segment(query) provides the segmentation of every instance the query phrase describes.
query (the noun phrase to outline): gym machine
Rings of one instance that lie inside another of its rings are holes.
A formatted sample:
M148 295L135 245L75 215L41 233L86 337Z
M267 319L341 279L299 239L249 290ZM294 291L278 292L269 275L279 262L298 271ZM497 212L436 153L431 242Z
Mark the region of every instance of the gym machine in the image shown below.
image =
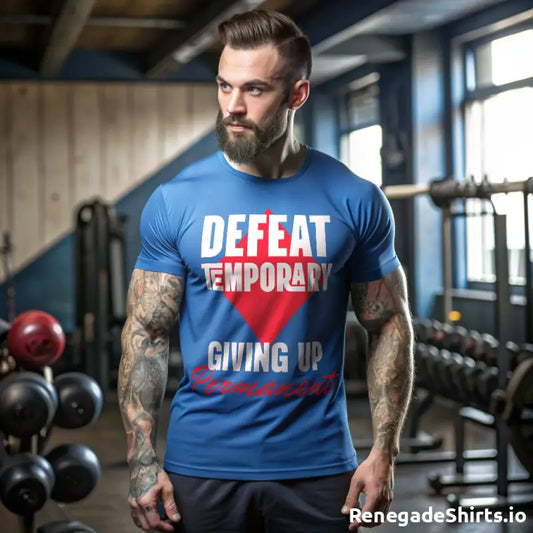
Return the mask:
M429 391L446 396L446 391L439 387L439 380L432 379L431 368L438 368L441 374L455 371L459 382L444 380L452 384L450 396L463 406L459 410L455 425L456 453L422 457L419 453L400 459L397 464L454 461L457 475L445 477L437 475L430 476L429 483L438 492L447 487L461 487L496 484L497 496L487 497L448 496L448 503L453 506L484 508L533 507L533 493L509 494L509 483L514 482L531 482L530 475L511 478L509 474L508 445L511 444L519 460L529 473L533 472L530 448L533 424L533 358L526 355L512 371L510 365L513 349L509 333L511 329L510 296L506 232L506 215L498 214L492 205L495 237L496 303L496 329L499 341L492 345L494 367L483 374L485 390L493 388L484 405L476 405L475 397L463 396L466 390L458 388L461 378L473 380L481 378L475 363L466 364L462 355L432 351L417 345L417 362L423 361L430 377L424 385ZM494 193L522 192L524 197L525 250L526 262L526 287L525 329L527 342L531 343L533 335L533 299L531 253L528 200L533 193L533 178L520 182L490 183L486 180L480 183L468 180L462 182L447 178L430 184L391 186L383 189L389 199L409 198L427 193L435 205L441 209L443 214L444 286L443 316L448 321L452 310L452 261L451 224L453 217L468 216L465 199L480 198L490 202ZM496 450L479 450L469 454L464 451L464 427L466 420L495 430ZM481 460L495 459L497 464L497 476L468 477L464 475L465 460ZM456 200L463 200L463 210L456 210Z
M76 213L75 243L74 248L76 276L76 328L74 337L75 353L75 364L100 384L104 391L109 387L111 369L118 366L116 345L119 337L118 330L124 323L126 298L125 235L125 222L114 215L113 210L100 200L96 199L79 206Z
M13 247L9 231L3 234L3 243L0 247L0 254L4 277L4 283L6 287L6 302L7 320L12 321L15 317L15 291L12 266L11 262Z
M74 365L95 379L105 391L116 384L120 355L120 334L126 315L127 284L125 250L125 235L126 223L125 219L117 217L111 207L100 200L96 199L80 205L75 214L76 224L74 249L76 270L76 328L74 336ZM182 361L179 345L179 331L177 323L170 333L169 376L167 383L167 396L173 395L183 374Z

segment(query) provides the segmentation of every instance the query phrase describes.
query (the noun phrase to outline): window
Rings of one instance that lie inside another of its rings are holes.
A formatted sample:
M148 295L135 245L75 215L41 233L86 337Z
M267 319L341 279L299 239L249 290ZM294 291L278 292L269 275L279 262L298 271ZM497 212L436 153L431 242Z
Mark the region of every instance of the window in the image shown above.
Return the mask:
M341 128L340 149L340 158L354 173L380 186L382 185L382 169L381 158L382 132L379 123L379 95L376 75L371 77L372 83L364 87L356 88L347 93L342 101L340 119Z
M465 106L466 176L472 176L478 181L485 178L492 182L513 181L523 181L533 175L533 66L531 59L533 47L533 28L482 43L468 49L466 55L468 71L467 82L468 91ZM467 274L470 281L494 281L494 239L492 217L481 215L487 205L480 200L469 200L469 207L481 216L467 218ZM510 282L517 284L524 283L525 273L523 196L520 192L504 195L494 195L493 200L496 210L507 215Z

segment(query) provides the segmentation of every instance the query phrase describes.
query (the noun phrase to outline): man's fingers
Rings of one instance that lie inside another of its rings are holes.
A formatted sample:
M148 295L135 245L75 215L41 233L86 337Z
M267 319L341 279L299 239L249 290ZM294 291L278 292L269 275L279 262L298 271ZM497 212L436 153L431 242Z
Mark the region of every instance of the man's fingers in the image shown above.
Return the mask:
M161 519L157 507L157 501L143 497L141 499L130 501L131 512L134 523L144 531L150 531L173 532L174 528L173 525Z
M356 481L352 481L347 495L343 506L341 510L341 514L349 514L351 508L357 507L359 504L359 497L362 491L362 484Z
M155 506L146 506L143 511L143 516L148 526L147 530L152 530L166 532L174 532L174 526L167 522L162 520L159 515Z
M382 523L376 515L375 516L376 511L383 511L382 504L381 494L367 494L364 505L362 509L362 516L366 516L365 513L371 513L373 519L362 523L363 527L374 527Z
M178 522L181 518L176 504L174 498L174 492L173 487L170 483L170 486L163 487L162 492L162 498L165 511L169 519L174 522Z
M357 527L362 526L368 528L376 527L383 523L382 517L375 513L380 512L385 516L390 508L391 500L389 497L389 492L377 491L369 491L366 495L365 502L361 510L360 516L364 519L358 522L357 519L353 525L352 523L349 529L354 529Z
M145 516L141 509L135 504L130 504L131 512L131 516L134 523L137 527L145 531L149 531L149 526Z

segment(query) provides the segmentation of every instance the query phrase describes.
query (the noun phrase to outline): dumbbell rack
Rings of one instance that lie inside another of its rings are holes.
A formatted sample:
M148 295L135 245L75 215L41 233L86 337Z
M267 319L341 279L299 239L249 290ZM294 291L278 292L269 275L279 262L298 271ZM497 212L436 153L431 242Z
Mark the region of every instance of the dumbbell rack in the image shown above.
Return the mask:
M33 533L35 526L35 513L23 515L18 515L19 527L19 533ZM31 437L27 438L20 439L19 444L19 448L17 451L18 453L25 452L34 453L39 455L42 450L40 446L35 444L35 437Z
M70 428L82 427L77 425L68 425L68 415L63 411L60 418L58 413L43 427L33 435L16 437L8 436L0 430L0 466L18 455L26 453L46 459L53 465L58 456L61 446L55 447L45 458L43 454L49 443L54 425L59 424L59 427ZM63 520L45 524L40 526L38 531L79 531L95 532L81 522L74 520ZM13 510L17 517L19 533L34 533L36 525L35 512L28 511L23 514L18 514ZM43 366L41 370L44 378L48 383L58 386L50 366ZM94 416L99 416L101 406L95 405L95 411L91 414L98 413ZM68 380L62 380L63 387L69 386ZM69 377L71 385L73 376L67 373L62 376ZM77 500L60 499L63 503ZM93 386L97 387L96 382L92 381ZM71 526L75 529L64 529ZM50 457L56 452L54 459ZM56 472L56 485L58 481ZM32 496L19 496L23 498ZM98 398L94 398L97 403Z
M450 177L427 184L384 187L384 191L387 197L395 199L408 198L428 193L434 204L441 209L443 217L444 285L444 302L443 309L445 320L449 320L452 300L452 268L451 221L453 217L468 216L465 198L480 198L489 201L492 206L495 238L495 256L496 328L500 342L497 353L498 385L500 391L505 391L510 367L508 354L504 351L512 330L506 230L506 216L496 212L491 198L494 193L522 192L524 197L524 213L526 268L526 304L525 321L526 341L533 342L533 286L530 260L531 248L529 229L528 199L533 193L533 178L520 182L489 183L486 179L477 184L473 180L457 181ZM463 495L449 494L448 503L452 506L483 508L533 507L533 494L509 495L509 483L521 481L530 481L529 477L509 478L509 439L507 422L497 413L493 416L472 408L461 408L455 426L456 450L446 457L435 455L424 458L417 454L413 457L400 460L397 464L412 462L437 462L455 460L456 476L449 478L440 478L439 488L488 484L496 484L497 496L485 498L471 498ZM468 456L464 449L464 425L467 420L496 430L496 450L480 450L477 454ZM465 478L464 473L464 461L478 459L495 459L497 464L497 475L483 480L479 478ZM453 212L454 201L463 198L463 212ZM429 478L430 485L436 483L436 475Z
M483 417L484 413L478 413L471 408L463 408L459 414L459 422L456 427L456 444L462 446L456 451L460 461L456 464L456 473L462 474L462 464L461 457L464 444L464 422L468 420L495 429L497 455L496 460L497 470L496 483L497 495L488 498L461 496L452 493L448 498L448 503L454 506L464 506L478 508L508 508L511 504L515 507L533 507L533 494L509 495L509 484L518 481L530 481L529 476L510 479L509 474L509 441L507 424L501 417L489 415ZM497 366L499 370L498 379L498 389L505 391L510 367L509 357L505 349L506 343L510 338L511 325L509 276L507 250L507 234L506 215L493 213L495 238L495 266L496 280L495 284L496 300L496 325L500 343L498 349ZM460 486L480 485L480 479L464 479L452 479L446 480L451 484L460 482ZM487 479L485 483L494 484L494 480Z
M456 475L445 478L430 475L429 484L441 490L447 487L465 487L496 484L496 496L484 497L470 497L466 495L450 494L447 499L449 504L454 507L471 507L479 509L498 509L507 508L512 505L516 508L523 507L533 507L533 493L516 495L509 495L509 485L512 483L532 481L529 476L509 477L509 441L507 424L501 417L482 412L472 407L464 407L459 411L455 427L456 456L455 461ZM509 356L505 348L506 342L510 340L511 322L509 276L507 250L507 233L506 215L493 212L495 243L495 267L496 279L495 283L496 303L496 330L500 341L497 353L498 387L501 391L505 391L510 368ZM495 430L496 444L496 476L466 477L464 473L464 428L466 420Z
M42 450L39 444L36 443L36 435L28 438L20 438L8 441L9 448L7 450L2 443L0 450L0 462L3 462L11 456L15 454L24 453L29 453L39 455ZM24 515L17 515L20 533L33 533L35 525L35 513L29 513ZM0 432L0 441L5 439L4 435ZM42 439L39 435L39 440Z
M1 446L0 453L2 459L8 456L20 453L29 453L37 455L41 455L45 448L51 436L52 424L44 428L37 434L27 437L22 437L14 439L11 438L7 439L9 449L5 449L3 445ZM23 515L17 515L19 527L19 533L33 533L35 529L35 513L28 513ZM42 370L45 378L49 383L53 383L53 374L50 367L45 366ZM0 441L6 440L3 434L0 432Z

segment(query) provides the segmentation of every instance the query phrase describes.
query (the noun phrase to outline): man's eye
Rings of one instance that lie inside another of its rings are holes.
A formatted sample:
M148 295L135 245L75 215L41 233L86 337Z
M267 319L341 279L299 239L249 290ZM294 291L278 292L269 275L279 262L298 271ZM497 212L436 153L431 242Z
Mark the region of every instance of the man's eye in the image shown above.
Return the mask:
M220 83L219 86L221 90L226 91L230 89L230 86L226 83Z
M262 90L257 87L251 87L247 90L252 94L260 94Z

